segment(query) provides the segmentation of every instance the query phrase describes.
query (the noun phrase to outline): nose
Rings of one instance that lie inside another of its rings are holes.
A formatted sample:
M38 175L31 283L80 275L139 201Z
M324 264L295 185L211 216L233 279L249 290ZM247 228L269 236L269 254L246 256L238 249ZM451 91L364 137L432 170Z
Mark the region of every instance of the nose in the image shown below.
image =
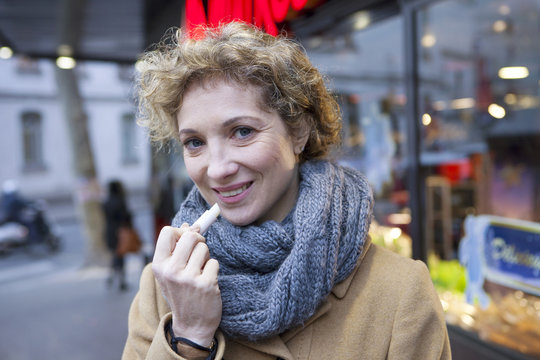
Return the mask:
M208 156L207 161L207 176L214 180L222 180L227 178L237 173L239 168L239 164L235 161L233 152L227 149L226 146L209 146Z

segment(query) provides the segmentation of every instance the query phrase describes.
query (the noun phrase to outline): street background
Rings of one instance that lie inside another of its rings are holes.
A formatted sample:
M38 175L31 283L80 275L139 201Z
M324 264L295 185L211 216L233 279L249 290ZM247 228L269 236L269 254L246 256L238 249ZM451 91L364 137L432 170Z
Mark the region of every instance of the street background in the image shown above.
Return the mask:
M138 279L145 261L142 254L126 256L126 266L129 291L119 292L117 284L108 289L105 281L108 275L108 266L84 266L85 244L80 224L74 220L70 222L57 224L62 235L63 248L57 254L49 254L30 249L16 249L0 256L0 360L52 359L93 360L97 359L106 360L120 359L127 333L127 318L130 304L138 288Z

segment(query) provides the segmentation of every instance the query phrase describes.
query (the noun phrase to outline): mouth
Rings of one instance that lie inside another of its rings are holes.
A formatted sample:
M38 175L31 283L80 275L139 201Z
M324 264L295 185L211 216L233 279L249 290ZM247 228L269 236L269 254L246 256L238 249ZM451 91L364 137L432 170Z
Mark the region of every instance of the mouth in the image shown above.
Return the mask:
M224 197L231 197L239 194L246 190L249 186L251 184L246 184L241 187L237 189L229 191L224 191L218 193Z
M246 192L251 186L254 182L247 182L240 186L237 185L229 187L219 188L214 188L214 191L217 193L218 197L224 201L228 202L229 201L240 200L244 197L240 194L245 194Z

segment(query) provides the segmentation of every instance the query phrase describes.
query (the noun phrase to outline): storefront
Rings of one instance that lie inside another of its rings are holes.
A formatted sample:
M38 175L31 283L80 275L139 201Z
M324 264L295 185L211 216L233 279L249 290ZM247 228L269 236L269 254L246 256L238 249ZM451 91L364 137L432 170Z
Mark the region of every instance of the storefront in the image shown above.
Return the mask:
M425 260L428 264L447 315L455 359L519 359L540 356L540 193L540 31L540 0L474 1L466 0L382 2L362 7L335 0L322 5L310 16L291 22L291 29L300 39L313 60L329 78L331 87L340 98L344 122L344 143L338 156L340 161L361 169L369 178L376 194L375 219L372 235L377 242L404 254Z
M402 254L426 261L446 312L455 359L526 359L540 356L540 60L540 0L350 1L346 0L292 1L248 1L260 26L272 31L271 19L260 14L274 14L272 6L290 6L287 13L280 7L275 29L284 28L300 40L313 61L328 78L329 84L341 103L344 123L343 146L336 155L339 162L361 169L370 180L376 196L375 217L371 232L374 241ZM263 3L270 8L256 10ZM244 14L239 7L235 14Z

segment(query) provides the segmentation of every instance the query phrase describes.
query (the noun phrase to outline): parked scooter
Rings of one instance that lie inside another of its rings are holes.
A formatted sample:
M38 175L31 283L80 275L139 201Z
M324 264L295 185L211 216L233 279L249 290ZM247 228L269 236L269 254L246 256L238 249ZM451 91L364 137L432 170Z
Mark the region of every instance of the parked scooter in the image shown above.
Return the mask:
M5 252L13 248L22 247L32 250L35 248L44 248L50 252L55 252L59 250L61 242L59 233L57 229L48 218L46 214L44 201L30 201L21 197L18 193L16 184L7 180L2 187L2 198L0 204L0 253Z
M15 248L26 248L32 250L38 247L45 248L48 252L53 253L59 251L61 247L61 238L57 227L53 225L46 215L44 201L34 201L26 204L20 213L20 221L15 222L11 221L0 224L0 253L6 252Z

